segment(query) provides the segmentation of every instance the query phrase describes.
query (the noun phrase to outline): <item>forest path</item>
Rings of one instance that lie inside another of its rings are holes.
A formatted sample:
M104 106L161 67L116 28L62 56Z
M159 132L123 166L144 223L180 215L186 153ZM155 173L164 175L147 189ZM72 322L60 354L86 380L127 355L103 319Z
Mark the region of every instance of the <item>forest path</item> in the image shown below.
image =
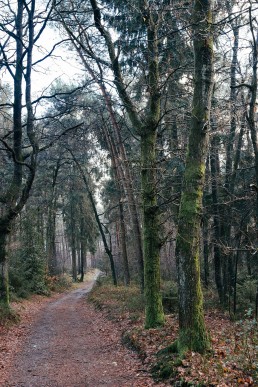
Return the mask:
M100 272L95 271L92 277L84 282L83 287L62 295L57 299L46 304L41 311L37 320L33 323L21 348L15 356L9 369L8 381L0 385L8 387L18 386L27 387L41 387L45 386L54 387L98 387L102 386L123 387L132 386L137 387L154 385L153 380L142 369L142 365L136 354L121 345L121 333L115 325L106 319L100 311L96 311L92 305L87 301L87 296Z

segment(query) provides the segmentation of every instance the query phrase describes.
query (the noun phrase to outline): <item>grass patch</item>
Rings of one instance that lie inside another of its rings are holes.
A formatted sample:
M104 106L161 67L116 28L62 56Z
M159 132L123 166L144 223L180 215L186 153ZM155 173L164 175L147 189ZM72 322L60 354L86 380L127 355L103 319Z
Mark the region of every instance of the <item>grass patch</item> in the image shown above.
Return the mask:
M140 288L134 285L129 287L121 286L115 286L110 283L106 278L102 278L97 281L96 285L92 291L89 296L89 301L93 303L97 308L101 309L105 309L108 313L111 319L118 319L128 318L133 321L137 321L138 319L142 318L144 311L144 296L140 292Z

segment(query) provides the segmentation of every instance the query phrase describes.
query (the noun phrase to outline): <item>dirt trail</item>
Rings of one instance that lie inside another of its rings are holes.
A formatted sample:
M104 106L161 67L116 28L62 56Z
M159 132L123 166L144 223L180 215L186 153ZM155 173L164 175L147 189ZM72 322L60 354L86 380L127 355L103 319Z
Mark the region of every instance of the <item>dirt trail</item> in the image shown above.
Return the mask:
M86 295L93 286L97 273L95 272L95 278L86 281L83 287L66 294L44 306L38 318L32 325L28 335L24 342L20 351L16 354L9 370L8 382L0 383L1 386L10 387L18 386L29 387L41 387L45 386L54 387L98 387L102 386L123 387L129 387L154 386L153 381L143 369L141 363L135 354L122 346L121 341L121 336L116 327L109 321L87 301Z

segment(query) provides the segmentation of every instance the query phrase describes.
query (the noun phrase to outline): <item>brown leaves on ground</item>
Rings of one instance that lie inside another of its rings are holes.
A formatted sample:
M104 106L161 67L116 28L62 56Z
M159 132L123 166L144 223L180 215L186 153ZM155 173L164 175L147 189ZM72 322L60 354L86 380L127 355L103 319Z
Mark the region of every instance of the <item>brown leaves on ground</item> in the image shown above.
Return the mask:
M215 386L223 387L228 386L258 386L258 342L257 323L251 318L247 316L240 322L231 322L227 315L218 310L213 310L206 313L206 323L210 334L212 347L211 351L204 355L193 352L187 353L183 359L173 364L174 370L173 377L157 384L161 386L173 385L182 380L190 385ZM143 315L143 297L139 293L137 288L114 287L109 285L102 285L95 288L90 298L96 307L101 310L101 314L115 325L116 332L120 332L124 342L136 350L142 362L142 368L134 371L142 373L151 370L158 360L157 352L172 344L177 338L178 328L177 315L166 315L166 323L164 328L144 330L143 325L144 320ZM11 362L14 355L19 349L28 333L31 324L37 320L39 313L47 302L59 297L59 294L49 298L34 295L30 300L25 300L20 303L13 303L12 307L20 316L20 322L10 327L0 325L0 380L5 380L5 371ZM136 387L141 387L141 377ZM156 385L150 381L147 386ZM99 329L102 329L101 321L99 321ZM146 378L142 385L146 386Z
M246 316L241 322L232 322L227 315L219 310L213 310L206 313L206 324L210 334L212 347L210 352L204 355L193 352L187 353L183 359L176 359L174 376L165 381L166 385L175 385L179 381L187 382L191 385L214 386L222 387L227 386L258 386L258 341L257 322L251 318ZM143 330L143 321L144 323L142 308L131 308L132 298L137 298L136 289L117 287L113 294L111 286L103 285L93 291L91 298L94 303L105 312L108 317L120 325L120 329L123 334L125 343L132 346L139 354L144 366L151 370L158 360L156 353L172 344L177 339L178 327L177 315L166 315L166 323L163 328ZM129 307L125 306L128 301Z
M28 300L23 300L19 302L13 302L11 305L12 309L17 316L19 316L19 321L17 324L13 323L0 325L0 380L5 380L5 371L11 362L15 353L19 350L23 340L26 336L28 332L29 328L32 323L37 317L38 312L41 310L45 303L49 302L49 301L54 299L59 295L55 295L49 298L43 296L35 295Z

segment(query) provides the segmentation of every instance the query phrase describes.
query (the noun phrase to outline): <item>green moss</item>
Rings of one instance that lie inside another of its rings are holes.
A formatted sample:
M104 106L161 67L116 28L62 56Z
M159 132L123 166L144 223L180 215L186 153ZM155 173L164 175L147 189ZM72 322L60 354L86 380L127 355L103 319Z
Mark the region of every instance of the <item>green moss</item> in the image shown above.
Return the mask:
M185 171L185 179L186 183L193 182L195 185L196 180L201 179L202 179L205 173L205 167L206 169L205 163L198 163L200 162L189 158L189 162Z
M157 354L158 357L166 355L178 353L178 341L176 340L175 342L159 351Z
M204 322L201 318L200 321L196 321L193 327L189 328L181 329L178 341L178 350L180 354L184 354L186 351L191 350L195 352L203 353L208 350L210 349L210 342L208 334L206 332Z
M168 360L162 359L162 360L158 362L152 367L151 372L153 379L157 381L161 380L165 380L176 376L177 374L177 370L173 360Z
M150 305L146 306L145 319L145 329L155 328L163 326L165 322L165 315L164 317L162 302L161 297L159 297L159 299L154 305Z
M162 326L164 323L164 317L160 287L160 229L159 210L157 204L157 199L155 187L156 185L156 152L155 148L156 142L156 126L152 127L151 120L147 120L150 126L146 126L145 130L141 137L141 152L142 170L141 181L142 185L143 219L143 247L144 259L145 307L146 316L145 321L145 326L147 329Z

